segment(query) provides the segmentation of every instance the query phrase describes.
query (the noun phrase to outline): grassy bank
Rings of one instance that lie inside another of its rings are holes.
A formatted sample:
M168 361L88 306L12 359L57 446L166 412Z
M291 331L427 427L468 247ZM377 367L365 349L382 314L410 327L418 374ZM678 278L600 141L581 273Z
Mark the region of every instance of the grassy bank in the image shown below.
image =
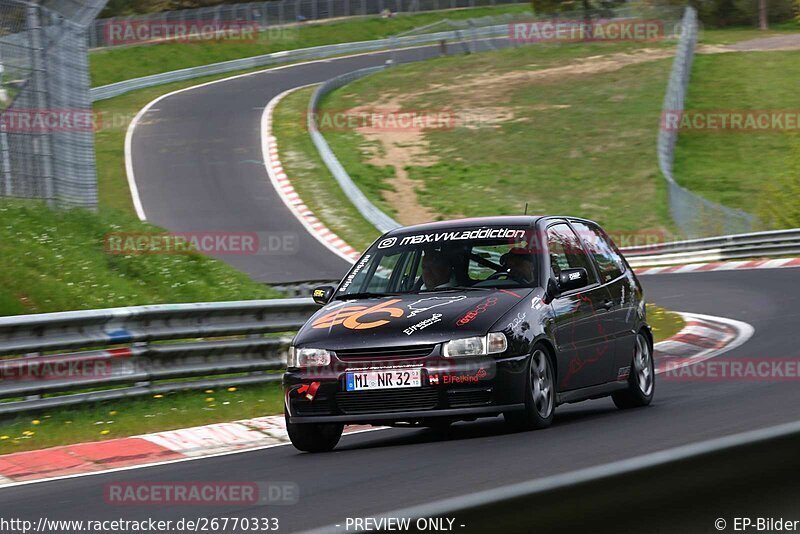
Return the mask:
M800 189L800 135L795 128L746 131L681 130L677 147L674 174L680 183L704 197L757 215L767 227L795 227L800 225L800 210L796 197ZM690 112L765 110L784 111L798 117L797 81L800 76L800 50L727 54L700 55L695 58L686 107Z
M308 24L280 29L273 29L260 34L256 42L218 41L209 41L190 43L170 43L101 49L90 52L90 72L92 86L99 86L127 79L196 66L288 50L331 44L379 39L445 19L457 20L509 13L523 13L531 11L529 3L503 6L461 9L413 14L400 14L395 17L385 19L378 16L358 17L323 23Z
M265 384L234 388L219 388L205 391L183 392L122 400L54 410L34 415L21 415L10 419L0 420L0 454L5 454L69 444L104 440L187 427L263 416L282 412L282 395L280 384Z
M663 181L656 166L655 149L658 120L672 54L665 43L645 49L634 43L596 43L564 46L530 46L470 56L448 57L404 66L357 81L331 94L323 103L323 111L368 107L398 110L452 110L456 116L454 128L430 129L415 133L344 131L324 132L334 151L357 182L370 185L363 190L371 199L404 222L404 213L409 213L409 197L421 216L441 218L522 213L527 202L531 213L554 212L584 215L598 220L614 233L650 229L662 232L671 230ZM386 193L403 187L402 201ZM401 172L408 176L403 184L398 179Z
M0 200L0 316L20 314L149 304L272 298L279 294L221 262L198 254L161 254L121 255L107 253L105 245L106 235L124 232L164 232L117 210L102 209L96 214L82 210L51 210L38 203Z

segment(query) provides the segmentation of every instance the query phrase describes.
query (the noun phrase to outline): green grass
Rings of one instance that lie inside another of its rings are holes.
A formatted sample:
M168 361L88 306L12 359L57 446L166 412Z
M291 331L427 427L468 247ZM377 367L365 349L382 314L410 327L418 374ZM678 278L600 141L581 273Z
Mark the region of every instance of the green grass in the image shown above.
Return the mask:
M380 39L443 19L463 19L510 13L524 13L531 10L528 4L511 5L452 10L398 16L387 19L376 16L350 18L328 23L305 24L295 28L288 28L281 34L275 30L261 35L257 42L215 41L192 43L168 43L152 45L119 47L96 50L90 53L90 73L92 86L98 86L133 78L190 67L254 56L285 50L348 42Z
M653 331L654 341L657 343L666 339L676 334L685 326L685 322L679 314L669 311L654 304L647 304L647 320Z
M357 250L365 250L380 234L370 223L363 218L341 188L337 184L324 164L310 138L304 121L309 101L315 87L311 87L293 92L283 99L273 113L273 133L279 141L278 145L282 165L293 185L304 202L329 228Z
M766 226L786 227L800 224L796 195L789 193L800 188L800 137L796 131L735 132L681 131L677 147L674 174L678 182L706 198L758 215ZM700 55L695 58L686 106L686 110L784 110L798 113L798 80L800 76L800 51L777 51L728 54ZM792 209L795 215L786 219L774 213Z
M67 408L55 409L32 415L27 414L0 420L0 455L62 445L119 438L147 433L270 415L282 412L283 402L281 384L272 383L235 388L231 391L223 387L205 391L177 392L155 397L132 398Z
M597 43L560 46L530 46L470 56L449 57L401 67L357 81L331 94L323 103L323 109L340 110L401 97L403 109L448 109L477 114L482 108L513 113L513 119L471 128L426 131L427 154L439 159L435 164L406 167L410 177L418 181L417 200L443 218L521 213L527 201L530 213L566 213L594 218L615 234L647 229L671 232L664 184L657 167L655 146L662 101L672 58L667 58L629 66L613 72L564 75L509 84L500 77L511 72L535 71L576 61L580 58L635 50L641 45ZM377 204L386 206L380 190L390 187L394 169L367 164L375 144L354 131L325 133L326 138L345 167L359 183L370 185L363 190ZM458 85L472 82L477 75L484 77L484 86Z
M274 298L279 294L220 261L197 254L159 254L125 255L110 254L105 251L104 239L107 234L122 232L164 232L117 210L101 209L97 214L84 210L52 210L37 202L2 200L0 204L0 315L9 315L149 304Z

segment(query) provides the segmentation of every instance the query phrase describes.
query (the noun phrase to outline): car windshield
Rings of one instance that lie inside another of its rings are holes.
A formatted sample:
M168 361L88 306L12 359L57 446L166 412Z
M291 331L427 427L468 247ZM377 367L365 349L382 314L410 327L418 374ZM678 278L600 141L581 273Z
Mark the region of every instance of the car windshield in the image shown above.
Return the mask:
M534 287L538 284L537 263L531 242L532 230L528 227L482 227L403 235L384 238L371 247L347 275L337 293L337 298L353 298L392 294L409 294L430 292L500 288Z

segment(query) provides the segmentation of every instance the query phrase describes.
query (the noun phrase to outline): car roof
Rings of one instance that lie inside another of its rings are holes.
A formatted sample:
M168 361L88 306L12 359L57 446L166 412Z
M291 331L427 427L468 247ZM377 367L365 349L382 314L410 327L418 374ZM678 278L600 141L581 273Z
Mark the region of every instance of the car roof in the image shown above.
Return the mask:
M589 221L580 217L555 215L519 215L515 216L499 216L466 218L432 222L402 227L392 230L385 235L387 236L410 233L420 233L458 228L471 227L493 226L497 225L502 226L533 226L539 221L545 219L569 219Z
M391 235L403 233L415 233L450 229L454 228L475 227L499 225L520 226L531 226L542 216L536 215L529 215L527 216L504 216L482 217L466 218L432 222L402 227L391 231L386 235Z

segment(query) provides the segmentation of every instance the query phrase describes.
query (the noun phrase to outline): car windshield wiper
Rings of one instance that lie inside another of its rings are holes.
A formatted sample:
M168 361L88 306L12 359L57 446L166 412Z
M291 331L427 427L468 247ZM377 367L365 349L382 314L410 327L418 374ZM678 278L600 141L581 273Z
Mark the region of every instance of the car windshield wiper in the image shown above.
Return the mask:
M353 293L335 296L333 300L361 299L364 298L376 298L388 296L395 296L399 293L389 293L367 292L356 292L358 293Z

